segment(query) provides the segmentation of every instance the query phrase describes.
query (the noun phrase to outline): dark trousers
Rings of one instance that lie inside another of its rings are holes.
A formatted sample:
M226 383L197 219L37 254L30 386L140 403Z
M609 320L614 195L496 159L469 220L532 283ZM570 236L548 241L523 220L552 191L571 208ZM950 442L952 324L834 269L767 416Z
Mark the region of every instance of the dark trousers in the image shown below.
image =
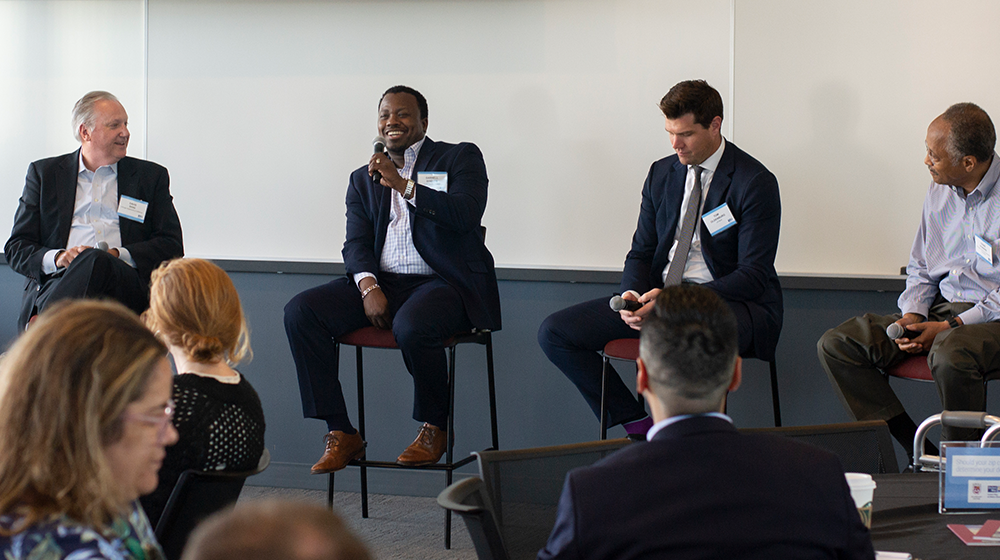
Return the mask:
M886 327L900 318L900 314L883 316L867 314L849 320L825 333L817 344L819 359L845 407L857 420L890 419L904 413L904 408L881 371L897 364L910 356L889 339L885 331ZM944 410L963 411L983 411L985 399L984 380L1000 377L1000 324L991 322L960 327L943 331L935 338L927 358ZM940 299L929 311L928 321L946 320L972 307L970 303L951 303ZM975 430L942 428L943 441L978 439Z
M137 271L119 258L98 249L87 249L79 254L67 268L59 275L50 277L42 284L35 302L36 309L40 313L49 306L63 299L90 298L110 298L120 302L139 315L149 307L149 289L147 284L140 279Z
M446 428L448 405L447 360L443 342L458 333L472 330L459 293L439 276L398 275L383 272L378 275L378 281L388 300L394 337L402 352L405 365L413 379L414 387L413 419L442 428ZM332 430L351 430L336 360L334 339L371 324L365 313L360 293L352 279L345 277L303 292L294 297L284 308L284 323L298 377L304 417L326 419Z
M546 356L574 383L598 418L600 411L603 360L600 353L609 341L621 338L639 338L640 333L626 325L618 313L609 308L609 296L581 303L552 314L541 325L538 332L538 342ZM611 426L640 419L647 413L609 364L610 377L607 388L607 425ZM745 356L753 346L752 323L747 306L739 302L729 302L738 322L740 354Z

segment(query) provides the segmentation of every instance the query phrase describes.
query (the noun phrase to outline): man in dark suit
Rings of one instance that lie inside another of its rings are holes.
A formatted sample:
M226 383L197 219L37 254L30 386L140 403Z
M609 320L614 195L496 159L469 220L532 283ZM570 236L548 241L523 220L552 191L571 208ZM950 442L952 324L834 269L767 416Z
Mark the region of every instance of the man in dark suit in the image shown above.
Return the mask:
M636 389L646 398L656 423L649 431L649 442L630 445L596 464L571 471L566 478L555 524L546 547L537 554L540 559L724 558L729 559L812 558L874 559L870 536L859 515L838 458L824 450L780 436L740 434L723 411L725 395L740 385L742 364L737 351L737 320L725 301L705 287L686 285L667 287L656 297L654 310L646 316L641 333Z
M679 82L661 99L660 106L675 155L653 162L644 184L638 225L626 258L621 286L622 298L643 304L637 311L611 311L606 297L573 306L548 316L539 329L538 342L548 357L578 388L596 415L600 414L602 358L599 353L610 340L636 337L661 288L683 282L703 284L724 298L738 319L740 356L772 360L782 324L782 296L774 265L780 227L780 202L776 178L763 165L722 137L723 104L720 94L703 80ZM608 426L623 424L628 434L640 439L651 423L644 409L613 371L607 388Z
M403 465L435 464L444 452L447 440L448 387L444 341L457 333L478 329L498 330L501 326L499 297L493 259L485 245L480 223L487 201L487 176L482 154L473 143L448 144L427 139L427 102L419 92L403 85L388 89L380 100L377 126L388 153L378 153L351 175L347 196L347 230L343 253L348 276L300 293L285 306L285 328L296 366L305 417L323 419L328 426L323 457L311 468L314 475L343 469L349 461L364 456L364 443L348 418L339 377L333 340L368 325L392 330L415 386L413 418L423 424L414 442L396 460Z
M33 162L29 167L10 237L5 246L6 259L11 268L26 277L19 327L23 330L31 317L59 299L83 297L109 297L118 300L139 314L148 307L148 285L151 272L163 261L183 255L181 226L172 202L167 169L152 162L125 157L129 137L127 112L115 97L108 92L93 91L76 102L73 113L74 134L82 146L77 152Z

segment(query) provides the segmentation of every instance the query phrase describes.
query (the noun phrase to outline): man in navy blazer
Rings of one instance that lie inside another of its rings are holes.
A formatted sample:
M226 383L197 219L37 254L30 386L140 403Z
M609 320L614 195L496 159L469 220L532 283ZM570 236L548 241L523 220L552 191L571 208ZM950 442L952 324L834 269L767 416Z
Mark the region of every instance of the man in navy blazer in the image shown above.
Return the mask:
M539 326L538 341L546 355L578 388L596 415L600 414L602 359L599 353L611 339L638 338L644 317L651 311L653 301L665 284L699 283L713 290L730 305L739 325L739 355L772 361L780 332L783 314L781 289L774 267L780 224L780 202L777 180L763 165L721 136L723 108L720 94L703 80L679 82L660 101L675 155L654 162L645 180L638 223L625 262L621 286L622 298L642 304L636 311L611 311L606 297L588 301L552 314ZM630 435L641 438L651 423L645 410L613 371L607 388L608 426L623 424ZM685 237L681 235L689 207L692 221ZM695 188L701 189L701 201L690 199Z
M82 148L72 153L33 162L28 169L25 186L15 216L11 235L5 246L5 257L12 269L26 277L19 327L23 330L31 316L58 300L81 297L109 297L118 300L139 314L148 307L148 285L151 272L163 261L183 256L182 232L169 189L169 177L166 169L155 163L124 156L130 136L127 125L128 116L120 102L109 92L93 91L76 102L73 113L74 133Z
M647 400L656 423L649 431L649 441L628 446L594 465L573 470L567 475L553 531L538 559L754 559L795 558L874 559L870 534L859 516L838 457L816 447L780 436L740 434L722 412L726 393L737 389L741 379L741 362L737 350L737 323L730 306L712 291L697 285L666 287L655 300L655 309L646 316L641 333L636 388Z
M334 340L367 325L392 330L415 388L413 418L422 424L415 441L396 459L401 465L435 464L444 452L447 440L448 389L444 341L457 333L478 330L498 330L501 326L499 295L492 256L486 247L480 221L487 204L487 174L481 151L472 143L448 144L426 138L427 102L419 92L406 86L395 86L384 93L379 105L378 130L388 152L374 154L367 165L352 172L347 194L347 229L343 255L348 276L300 293L285 306L285 327L297 371L305 417L323 419L328 425L324 454L311 470L315 474L333 472L364 455L364 443L348 418L338 372Z

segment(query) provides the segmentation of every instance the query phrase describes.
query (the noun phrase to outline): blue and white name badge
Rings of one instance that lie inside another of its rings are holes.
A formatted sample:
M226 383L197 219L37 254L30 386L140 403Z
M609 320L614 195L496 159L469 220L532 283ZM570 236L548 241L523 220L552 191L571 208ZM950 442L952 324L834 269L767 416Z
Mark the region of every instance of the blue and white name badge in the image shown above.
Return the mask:
M447 172L417 172L417 183L434 190L441 192L448 192Z
M120 202L118 210L118 215L144 224L144 219L148 206L148 202L122 195L120 198Z
M977 256L992 266L993 262L993 254L992 245L981 236L979 235L975 235L975 243Z
M703 214L702 218L709 232L713 237L718 233L731 227L737 223L731 211L726 203Z
M976 447L965 447L966 442L957 443L943 442L942 452L946 458L945 468L941 474L941 491L939 511L943 513L958 513L969 510L1000 509L1000 447L979 447L979 442L972 442Z

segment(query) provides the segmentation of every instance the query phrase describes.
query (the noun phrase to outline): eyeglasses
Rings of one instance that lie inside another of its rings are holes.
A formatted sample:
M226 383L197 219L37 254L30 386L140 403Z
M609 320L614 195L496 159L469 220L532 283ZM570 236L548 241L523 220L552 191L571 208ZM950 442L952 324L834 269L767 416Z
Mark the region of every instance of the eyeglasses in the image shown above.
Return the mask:
M170 425L173 418L176 404L173 399L168 399L161 415L152 416L148 415L131 413L125 413L123 417L128 420L138 421L150 425L157 426L157 442L162 443L166 438L168 425Z

